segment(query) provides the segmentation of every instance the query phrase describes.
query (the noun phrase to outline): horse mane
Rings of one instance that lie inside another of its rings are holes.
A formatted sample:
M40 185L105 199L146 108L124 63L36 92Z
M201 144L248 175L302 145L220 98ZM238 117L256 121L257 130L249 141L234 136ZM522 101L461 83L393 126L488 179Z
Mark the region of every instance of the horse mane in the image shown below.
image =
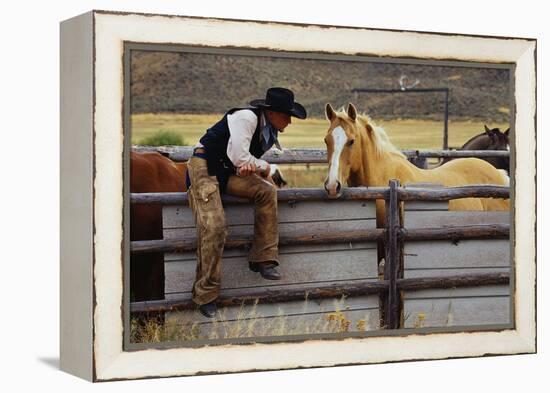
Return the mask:
M368 114L364 113L357 114L356 122L358 121L365 133L372 135L372 141L377 156L380 156L386 153L397 155L404 158L407 158L401 151L392 144L384 128L375 124ZM347 121L351 122L346 112L342 108L338 113L339 116ZM368 132L369 127L372 132Z

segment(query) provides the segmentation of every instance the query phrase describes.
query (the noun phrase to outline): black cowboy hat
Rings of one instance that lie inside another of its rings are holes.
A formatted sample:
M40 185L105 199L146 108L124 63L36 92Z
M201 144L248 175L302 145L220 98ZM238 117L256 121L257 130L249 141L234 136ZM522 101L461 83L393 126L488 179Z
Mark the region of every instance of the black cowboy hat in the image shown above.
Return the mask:
M304 120L307 116L305 108L300 104L294 101L294 93L288 89L279 87L268 88L265 99L257 99L250 102L250 106L265 108L277 112L281 112Z

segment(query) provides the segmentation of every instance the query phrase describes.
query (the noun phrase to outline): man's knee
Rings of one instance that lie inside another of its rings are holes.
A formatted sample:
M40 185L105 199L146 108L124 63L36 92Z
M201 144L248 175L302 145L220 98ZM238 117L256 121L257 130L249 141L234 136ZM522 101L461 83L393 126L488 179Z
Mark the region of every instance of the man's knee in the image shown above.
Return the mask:
M277 190L276 186L266 180L259 185L257 190L255 194L255 200L261 202L276 201L277 195Z

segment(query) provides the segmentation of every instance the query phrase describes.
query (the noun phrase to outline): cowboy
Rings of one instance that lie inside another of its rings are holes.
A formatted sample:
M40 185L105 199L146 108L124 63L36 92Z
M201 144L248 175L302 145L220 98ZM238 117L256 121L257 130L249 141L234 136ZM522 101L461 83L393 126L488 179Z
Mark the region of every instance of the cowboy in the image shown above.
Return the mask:
M274 145L281 149L277 137L291 122L291 116L304 120L307 115L305 108L294 100L294 95L291 90L279 87L267 89L266 98L251 101L249 107L230 109L221 120L208 129L194 149L193 155L188 163L187 177L189 201L197 226L197 264L195 281L193 287L193 300L203 315L210 318L214 317L217 311L216 301L221 285L221 260L227 231L224 211L219 193L223 193L251 199L255 205L254 228L254 237L248 257L250 271L258 272L265 280L280 280L281 276L275 267L279 265L278 252L277 194L274 185L270 178L271 165L260 157Z

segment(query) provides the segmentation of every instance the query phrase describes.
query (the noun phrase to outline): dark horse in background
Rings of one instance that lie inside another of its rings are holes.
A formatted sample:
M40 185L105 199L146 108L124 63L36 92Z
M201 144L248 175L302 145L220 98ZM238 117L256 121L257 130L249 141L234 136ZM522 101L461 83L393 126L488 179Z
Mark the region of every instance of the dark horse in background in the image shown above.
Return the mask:
M494 150L509 151L509 127L505 132L501 132L499 128L489 129L485 124L485 132L484 132L473 137L464 144L459 150ZM482 159L488 162L498 169L504 169L509 175L509 157L483 157ZM442 160L439 166L454 159L449 157Z

